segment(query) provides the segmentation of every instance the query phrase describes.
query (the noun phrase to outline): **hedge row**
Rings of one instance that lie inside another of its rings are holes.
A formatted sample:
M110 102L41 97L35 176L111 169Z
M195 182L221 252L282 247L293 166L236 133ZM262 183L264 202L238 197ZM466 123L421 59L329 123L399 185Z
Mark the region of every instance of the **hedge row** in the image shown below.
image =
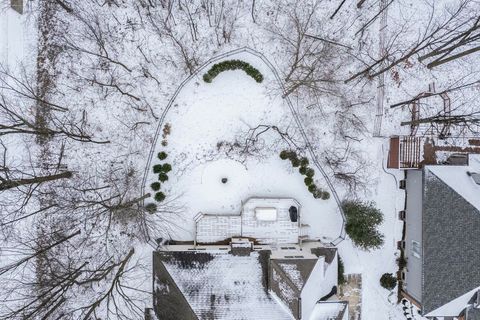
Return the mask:
M160 202L162 202L166 197L164 193L160 191L161 185L161 183L162 183L168 180L168 175L166 174L172 170L172 166L168 163L164 163L163 165L161 164L157 164L153 166L153 172L157 174L158 174L158 179L160 182L153 182L150 186L152 190L156 192L154 196L155 201ZM159 160L164 160L168 157L166 153L162 151L163 152L159 152L157 156Z
M321 190L323 189L317 187L314 183L313 177L315 173L312 168L308 167L309 163L308 159L304 157L299 158L295 151L289 150L284 150L280 152L280 157L283 161L289 159L293 167L300 167L299 170L300 174L305 175L304 182L308 189L310 193L312 193L313 197L317 199L319 198L325 200L330 199L330 195L327 191Z
M244 71L248 75L254 79L257 83L261 83L263 80L263 76L258 69L255 68L248 63L240 60L227 60L213 65L203 76L203 80L208 83L211 83L213 79L223 71L240 69Z

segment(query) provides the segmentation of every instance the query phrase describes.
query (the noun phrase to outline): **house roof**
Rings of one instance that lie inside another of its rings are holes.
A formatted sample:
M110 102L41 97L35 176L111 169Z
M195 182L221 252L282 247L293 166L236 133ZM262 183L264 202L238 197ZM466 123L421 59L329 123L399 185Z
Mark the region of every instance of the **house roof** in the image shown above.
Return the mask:
M466 198L477 185L472 181L465 180L462 187L471 190L466 192L460 191L456 181L465 178L461 176L455 176L444 171L449 169L455 172L459 170L466 170L466 167L439 167L427 166L424 170L423 213L422 225L423 235L423 254L422 261L423 265L422 294L422 312L427 314L449 303L480 285L480 250L480 210Z
M318 260L319 259L274 259L270 260L270 266L269 270L270 274L269 283L269 288L289 309L296 319L300 318L300 312L301 312L299 300L303 287L307 281Z
M285 280L290 282L299 292L302 290L303 286L307 280L317 261L316 259L276 259L271 261L271 265L276 265L280 271L284 276Z
M212 320L229 319L277 319L281 320L292 319L292 315L268 293L267 283L269 251L254 251L249 255L245 256L233 255L226 252L207 252L185 251L181 252L175 251L167 252L163 251L154 253L161 262L160 266L163 266L173 280L198 319ZM154 287L158 288L166 285L157 276L157 272L161 272L161 268L155 267Z

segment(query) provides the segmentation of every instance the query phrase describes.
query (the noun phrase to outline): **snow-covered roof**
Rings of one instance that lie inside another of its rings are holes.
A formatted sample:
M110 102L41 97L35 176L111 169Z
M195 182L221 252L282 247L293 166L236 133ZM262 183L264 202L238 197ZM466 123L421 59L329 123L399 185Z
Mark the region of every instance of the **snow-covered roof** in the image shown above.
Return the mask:
M253 252L248 256L236 256L228 253L210 252L162 252L162 263L194 312L200 318L216 319L220 320L239 319L282 319L293 319L287 309L276 302L268 293L266 278L266 267L268 263L268 254L260 252Z
M440 314L443 316L459 314L465 306L464 299L460 299L462 303L455 303L456 299L480 286L480 256L479 252L480 240L480 186L476 185L466 173L467 170L476 170L476 164L471 162L471 166L426 166L424 170L422 229L423 250L422 263L422 294L421 301L423 314L427 314L440 308L441 312L447 312L451 314Z
M323 274L326 257L317 255L322 252L330 254L336 248L309 248L301 251L295 246L278 250L268 246L258 246L247 248L241 247L239 251L233 246L212 246L190 247L183 245L165 247L163 251L154 252L154 308L159 316L168 318L169 314L179 309L183 311L182 317L189 318L193 315L201 319L294 319L300 316L300 298L304 285L316 269ZM336 282L336 271L332 279ZM304 253L301 257L298 252Z
M480 173L480 155L469 155L469 166L451 166L445 165L427 166L428 170L433 173L472 205L478 209L480 209L480 185L478 185L472 177L467 174L468 172L473 173Z

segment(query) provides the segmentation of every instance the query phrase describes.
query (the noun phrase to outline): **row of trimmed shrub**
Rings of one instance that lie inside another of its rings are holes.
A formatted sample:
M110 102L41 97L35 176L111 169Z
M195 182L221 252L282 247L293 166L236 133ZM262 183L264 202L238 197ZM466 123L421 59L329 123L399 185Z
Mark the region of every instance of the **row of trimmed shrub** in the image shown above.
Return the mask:
M312 193L313 197L317 199L319 198L325 200L330 199L330 194L326 191L325 191L320 188L318 188L314 182L313 178L315 171L309 166L309 162L307 158L303 157L299 158L295 151L289 150L284 150L280 152L280 157L283 161L289 159L293 167L299 167L300 174L305 175L304 182L307 187L309 192Z
M213 65L203 76L203 80L208 83L211 83L213 79L223 71L240 69L244 71L248 75L254 79L257 83L261 83L263 80L263 76L258 69L254 68L253 66L246 62L239 60L227 60Z
M163 163L165 164L157 164L153 166L153 172L158 175L158 180L160 181L153 182L150 186L152 190L156 192L154 196L155 201L160 202L162 202L166 197L164 193L160 191L161 187L161 183L163 183L168 180L168 175L166 174L172 170L172 166L168 163ZM164 160L167 158L167 154L162 151L157 154L158 159L160 160Z

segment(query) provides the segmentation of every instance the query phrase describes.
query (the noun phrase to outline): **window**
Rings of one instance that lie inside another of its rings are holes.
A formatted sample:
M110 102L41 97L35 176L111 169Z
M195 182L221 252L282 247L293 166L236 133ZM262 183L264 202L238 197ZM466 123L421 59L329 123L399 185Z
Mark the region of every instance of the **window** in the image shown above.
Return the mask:
M412 241L412 253L414 257L420 258L421 256L421 250L420 243L416 241Z

